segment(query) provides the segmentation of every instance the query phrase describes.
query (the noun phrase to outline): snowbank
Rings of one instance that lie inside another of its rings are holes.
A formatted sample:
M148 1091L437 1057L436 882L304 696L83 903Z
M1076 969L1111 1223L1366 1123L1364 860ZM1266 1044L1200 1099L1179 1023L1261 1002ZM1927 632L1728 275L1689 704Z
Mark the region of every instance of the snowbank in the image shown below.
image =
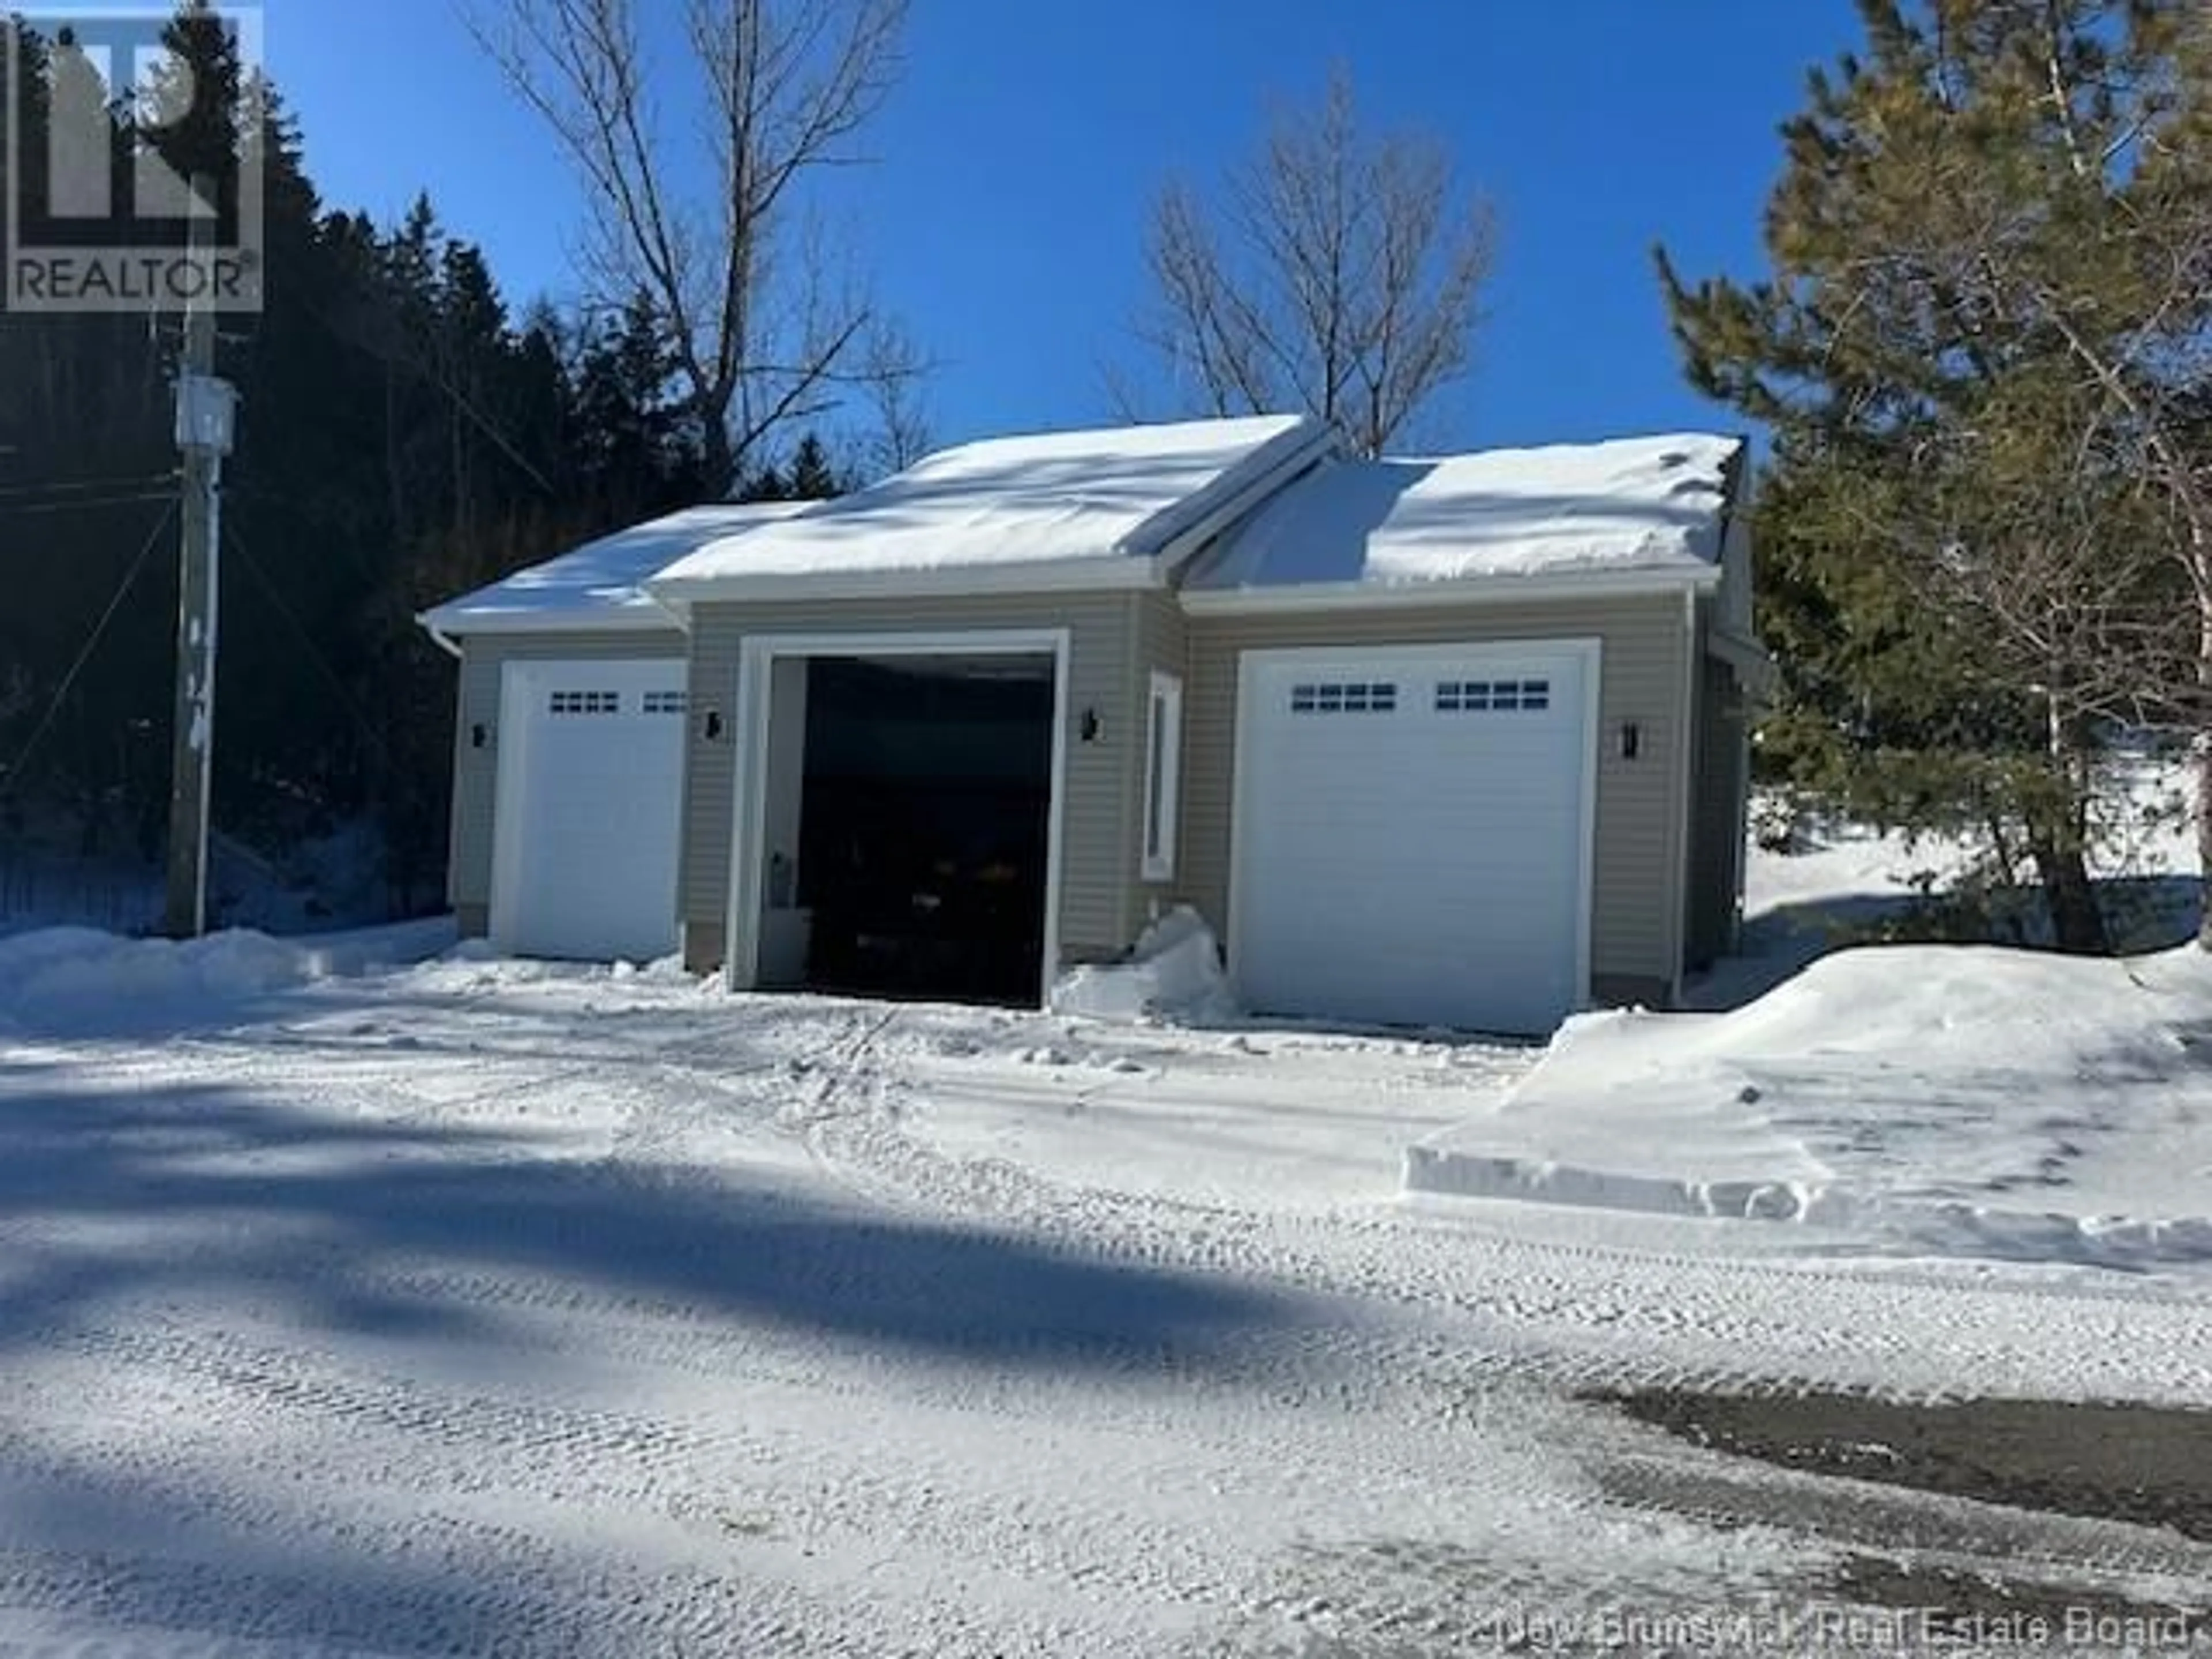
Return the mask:
M71 1008L111 1012L119 1006L196 1004L262 994L422 959L452 945L454 926L450 917L298 939L281 939L251 931L226 931L190 942L128 938L77 927L46 929L0 939L0 1012L67 1013Z
M1153 924L1139 940L1127 963L1079 968L1063 975L1053 989L1052 1007L1055 1013L1117 1023L1131 1023L1153 1018L1188 1023L1231 1017L1236 1012L1228 992L1216 937L1196 911L1180 907Z
M1784 1219L1871 1229L1911 1248L1953 1254L2108 1262L2212 1259L2212 961L2192 947L2136 961L2087 960L1990 948L1892 947L1836 954L1735 1013L1713 1015L1595 1014L1569 1022L1536 1071L1497 1108L1409 1150L1404 1173L1407 1190L1703 1215Z

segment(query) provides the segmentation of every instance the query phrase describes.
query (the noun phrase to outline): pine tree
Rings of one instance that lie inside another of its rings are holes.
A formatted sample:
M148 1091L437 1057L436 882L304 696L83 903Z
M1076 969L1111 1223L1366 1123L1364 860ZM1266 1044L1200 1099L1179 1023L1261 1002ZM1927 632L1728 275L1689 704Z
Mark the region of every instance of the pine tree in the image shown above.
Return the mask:
M844 486L830 460L828 449L817 434L810 430L802 436L793 453L789 472L789 498L802 501L827 500L843 493Z
M1785 688L1763 748L1788 775L1830 799L1909 830L1980 829L2000 879L2024 865L2041 884L2062 946L2098 950L2106 937L2087 876L2097 744L2112 726L2172 718L2177 664L2192 657L2162 531L2115 399L2085 374L2051 294L2104 299L2098 331L2120 328L2121 204L2142 176L2141 146L2172 135L2178 42L2192 11L2178 0L2058 0L2034 6L1966 0L1859 0L1869 50L1811 78L1808 109L1784 129L1789 162L1767 209L1768 280L1685 283L1662 253L1662 276L1693 382L1771 428L1775 453L1760 512L1762 626L1780 649Z

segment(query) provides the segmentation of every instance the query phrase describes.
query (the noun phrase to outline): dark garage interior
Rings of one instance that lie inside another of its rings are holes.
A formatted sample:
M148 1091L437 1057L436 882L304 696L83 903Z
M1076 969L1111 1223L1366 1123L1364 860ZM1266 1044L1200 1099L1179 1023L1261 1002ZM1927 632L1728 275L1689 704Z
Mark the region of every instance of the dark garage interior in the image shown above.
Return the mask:
M813 988L878 995L1036 1006L1042 988L1054 700L1054 663L1048 656L876 659L822 658L809 662L797 902L813 914L806 973Z

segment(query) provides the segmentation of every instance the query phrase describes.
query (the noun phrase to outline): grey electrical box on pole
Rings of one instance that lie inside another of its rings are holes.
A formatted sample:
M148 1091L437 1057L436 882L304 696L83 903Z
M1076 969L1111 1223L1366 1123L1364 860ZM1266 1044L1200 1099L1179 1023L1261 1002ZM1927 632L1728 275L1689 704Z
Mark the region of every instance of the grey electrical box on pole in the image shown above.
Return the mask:
M207 878L219 591L220 487L223 459L234 446L235 390L215 376L216 314L209 297L191 304L185 314L184 359L177 383L176 436L182 458L182 538L166 922L170 937L187 939L204 933L207 919ZM207 276L206 296L212 296L214 276L213 221L204 210L191 222L191 250ZM191 181L198 204L214 204L215 181L202 174Z

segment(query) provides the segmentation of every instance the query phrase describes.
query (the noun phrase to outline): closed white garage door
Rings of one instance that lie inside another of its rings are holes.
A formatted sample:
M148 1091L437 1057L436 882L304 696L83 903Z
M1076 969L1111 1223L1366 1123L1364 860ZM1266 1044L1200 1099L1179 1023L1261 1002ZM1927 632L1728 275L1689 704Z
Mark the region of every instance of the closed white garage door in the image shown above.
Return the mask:
M515 954L590 960L651 960L675 951L686 671L680 659L510 664L504 673L491 930L495 945Z
M1232 968L1246 1006L1263 1013L1516 1033L1547 1033L1584 1000L1596 647L1581 643L1395 649L1328 656L1309 652L1246 653L1241 685Z

